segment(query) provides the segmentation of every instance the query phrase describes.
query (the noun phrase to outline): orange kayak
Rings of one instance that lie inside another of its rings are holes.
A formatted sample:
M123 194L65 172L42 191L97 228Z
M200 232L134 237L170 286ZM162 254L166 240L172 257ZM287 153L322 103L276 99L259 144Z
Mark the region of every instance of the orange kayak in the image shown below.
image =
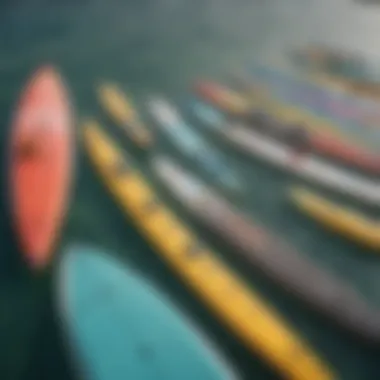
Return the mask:
M61 228L68 201L71 181L74 144L73 133L73 118L67 92L60 76L53 67L47 66L41 68L35 73L23 92L18 105L12 125L10 174L11 198L11 210L20 247L31 267L35 269L43 268L49 260Z

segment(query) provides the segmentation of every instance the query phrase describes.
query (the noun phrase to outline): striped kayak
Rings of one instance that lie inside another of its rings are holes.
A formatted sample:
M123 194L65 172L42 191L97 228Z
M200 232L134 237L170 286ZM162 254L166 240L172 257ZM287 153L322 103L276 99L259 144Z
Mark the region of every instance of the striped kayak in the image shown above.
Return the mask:
M106 380L155 380L159 378L167 380L192 380L196 379L225 380L232 378L232 374L217 357L207 342L174 307L165 296L158 292L140 276L133 272L116 259L97 248L86 246L73 246L66 253L61 263L59 275L59 290L62 313L65 320L65 324L80 372L87 374L89 379Z
M183 119L176 108L162 98L156 98L149 101L149 109L156 122L158 127L169 137L171 141L179 150L183 154L194 161L198 165L221 186L231 193L238 193L243 191L243 187L240 179L233 169L230 164L214 147L209 144L188 125Z
M68 93L59 73L52 66L45 66L36 71L21 94L12 123L9 174L11 215L20 248L28 264L35 270L44 268L50 261L60 234L69 202L74 164L75 145L74 136L74 120Z
M302 76L293 74L280 68L266 66L255 66L250 72L256 82L266 84L270 89L276 98L285 103L295 103L301 108L305 108L316 117L321 116L325 118L330 122L341 128L342 131L347 131L352 134L365 133L379 138L380 134L379 130L371 128L377 120L377 125L380 126L380 113L376 102L353 96L341 91L335 90L317 83L303 78Z
M250 85L248 81L244 81L244 90L246 97L237 94L229 89L214 82L204 82L197 87L197 92L208 102L228 113L234 115L240 115L245 116L249 110L262 109L269 116L278 122L275 124L291 131L293 127L302 128L308 131L310 144L315 153L359 170L376 175L380 173L380 158L379 154L368 151L368 147L359 146L355 140L351 141L340 133L334 130L327 129L316 122L313 117L301 110L291 106L286 106L271 99L267 96L261 96L257 90L261 86L254 84ZM243 83L239 83L241 88Z
M294 380L324 380L335 378L331 370L316 355L289 325L277 314L275 310L266 304L257 293L242 282L209 248L162 203L142 176L132 160L117 147L101 130L95 122L88 122L85 127L84 134L85 144L90 157L106 185L125 213L131 216L137 226L165 261L167 261L188 286L195 292L221 322L225 324L252 352L257 353L287 379Z
M157 175L172 193L189 211L196 220L228 246L249 265L258 270L282 288L299 299L311 308L328 318L355 336L371 343L380 343L380 312L372 309L353 288L319 268L278 237L268 232L233 207L224 199L182 168L169 159L156 156L152 164Z
M252 83L247 78L243 84L240 80L237 87L245 92L245 96L248 96L251 101L251 107L255 107L264 108L268 113L275 114L277 119L289 123L302 123L303 127L314 133L324 134L328 138L333 139L344 145L359 146L363 149L377 152L380 150L378 141L379 135L374 129L372 132L371 128L359 128L355 127L353 132L349 133L346 128L339 126L339 123L334 123L328 118L322 116L316 112L312 112L297 106L285 99L282 101L273 94L271 98L268 96L263 97L256 93L253 98L247 89L252 85L254 88L263 86L265 84L255 81L252 77ZM268 87L265 91L269 92Z
M215 82L205 81L196 84L195 91L206 101L226 112L233 115L244 116L253 109L263 109L267 114L275 115L276 119L286 124L302 124L304 128L313 133L321 133L326 134L326 137L340 141L344 144L346 142L353 144L360 143L367 147L366 142L358 141L351 136L346 135L337 127L327 121L312 115L308 112L294 106L281 103L265 92L262 96L261 91L257 90L262 88L262 84L255 82L250 82L246 79L237 81L234 79L235 85L242 93L233 92L230 88L221 85Z
M305 180L309 181L345 196L352 198L367 205L378 207L380 206L380 187L377 182L372 181L354 173L334 166L325 162L312 154L296 154L293 149L239 124L228 125L224 115L211 107L199 102L194 102L192 107L195 114L203 125L241 151L252 157L258 158L276 167L293 174Z
M115 122L121 126L126 134L134 144L141 148L150 148L153 144L153 136L144 124L134 106L130 97L126 96L116 84L110 83L102 83L97 89L98 96L101 104L107 112L108 112Z
M335 232L368 248L375 250L380 250L380 228L379 223L353 210L344 207L327 200L320 196L303 188L292 188L290 192L290 198L297 208L317 221L330 230Z
M267 96L260 96L255 90L261 86L254 84L250 85L246 80L244 83L244 91L252 100L251 105L252 109L256 108L265 110L265 114L276 120L276 128L282 127L285 134L287 129L290 134L294 128L312 129L307 133L310 146L315 154L337 162L353 169L361 171L371 175L376 175L380 174L380 154L371 152L367 149L347 140L343 137L335 137L330 134L310 127L308 116L298 109L294 107L289 107L277 102L268 100ZM208 93L214 92L212 99L214 104L227 111L235 109L234 105L226 100L229 100L223 95L218 96L218 94L228 93L228 89L215 83L209 83ZM266 131L270 133L270 125Z

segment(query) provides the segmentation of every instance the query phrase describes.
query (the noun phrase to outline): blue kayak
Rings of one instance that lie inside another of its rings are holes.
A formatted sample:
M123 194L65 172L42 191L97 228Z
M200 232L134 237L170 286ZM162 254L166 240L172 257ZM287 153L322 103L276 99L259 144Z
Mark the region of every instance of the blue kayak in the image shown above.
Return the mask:
M165 134L170 138L172 142L182 153L202 167L205 172L223 187L227 190L233 193L238 193L243 191L243 187L239 178L228 162L215 148L206 142L185 122L181 116L173 106L165 100L160 98L156 98L149 101L150 110L158 125Z
M199 334L195 331L164 297L158 293L138 275L125 267L117 260L95 248L79 246L70 249L62 259L59 276L60 300L67 334L75 355L76 363L80 372L85 374L85 379L98 380L124 380L128 379L139 380L192 380L197 379L212 380L231 379L232 375Z

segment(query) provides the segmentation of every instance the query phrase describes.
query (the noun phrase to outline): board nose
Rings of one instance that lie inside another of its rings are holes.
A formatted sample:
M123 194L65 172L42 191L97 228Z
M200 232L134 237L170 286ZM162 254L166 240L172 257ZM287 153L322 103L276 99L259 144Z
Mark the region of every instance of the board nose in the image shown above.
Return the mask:
M67 100L67 93L59 71L51 64L46 64L37 68L27 85L21 102L33 107L41 107L41 105L54 104L66 104Z
M35 76L37 78L47 78L56 80L59 76L57 69L51 64L44 64L37 69Z

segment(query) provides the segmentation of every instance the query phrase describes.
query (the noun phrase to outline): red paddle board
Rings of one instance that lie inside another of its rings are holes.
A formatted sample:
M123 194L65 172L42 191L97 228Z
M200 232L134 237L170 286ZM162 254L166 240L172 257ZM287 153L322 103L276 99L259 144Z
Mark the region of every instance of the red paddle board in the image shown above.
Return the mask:
M11 210L16 231L22 251L31 267L35 269L41 268L48 263L61 228L67 206L71 181L74 144L73 137L73 118L68 95L59 73L53 67L47 66L41 68L35 73L23 92L18 105L12 127L10 172L11 194Z

